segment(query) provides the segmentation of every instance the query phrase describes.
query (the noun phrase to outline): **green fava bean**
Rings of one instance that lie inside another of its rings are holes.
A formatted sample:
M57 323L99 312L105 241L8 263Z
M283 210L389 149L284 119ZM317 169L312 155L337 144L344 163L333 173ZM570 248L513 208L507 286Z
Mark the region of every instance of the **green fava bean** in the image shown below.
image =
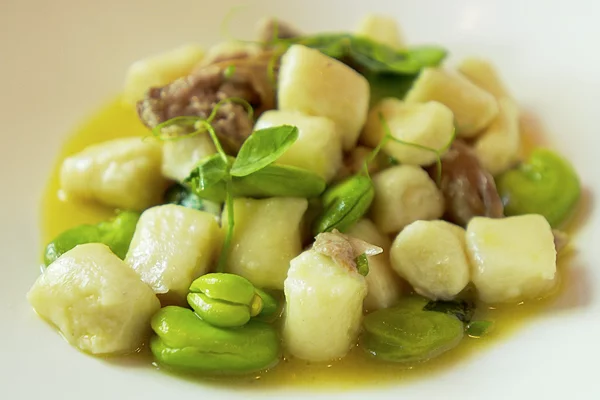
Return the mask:
M157 336L151 340L150 347L154 356L160 364L182 371L216 374L242 374L261 370L272 367L280 360L280 341L274 327L267 323L252 320L242 327L234 328L222 328L216 327L203 320L192 311L181 307L169 306L158 311L152 318L151 325Z
M342 232L348 229L362 217L368 210L373 200L375 193L371 178L361 175L356 175L332 187L325 192L322 199L324 208L323 214L316 221L313 234L316 235L323 232L328 232L337 229Z
M126 255L136 227L140 214L136 212L125 211L118 214L113 220L101 222L95 225L90 225L86 224L75 227L63 232L47 245L44 255L44 263L47 266L53 262L63 254L78 245L89 243L102 243L108 246L115 255L124 260Z
M201 293L189 293L187 297L188 303L201 318L212 325L220 327L237 327L246 324L251 318L249 307L246 305L234 304L212 299Z
M572 166L564 159L552 151L545 149L536 149L532 153L527 163L523 163L517 168L506 172L497 178L497 187L505 206L505 214L509 216L528 214L540 214L544 216L553 228L557 228L571 214L579 199L581 191L579 179Z
M234 303L250 305L255 295L255 289L252 283L244 277L238 275L226 273L210 273L200 277L193 281L189 289L192 293L203 293L211 298L230 302Z
M399 307L394 307L373 312L366 317L363 324L365 329L361 342L362 347L375 358L395 362L402 362L425 361L434 357L456 346L462 338L464 333L463 323L453 316L444 313L431 311L424 311Z
M253 317L260 314L268 315L274 312L278 307L276 300L265 292L254 287L250 281L238 275L225 273L210 273L195 280L190 287L190 292L187 297L188 303L200 317L212 325L220 327L235 327L244 325Z
M259 314L261 316L267 316L265 317L271 316L276 313L279 308L279 305L276 299L272 296L259 288L255 288L257 295L261 298L262 308Z

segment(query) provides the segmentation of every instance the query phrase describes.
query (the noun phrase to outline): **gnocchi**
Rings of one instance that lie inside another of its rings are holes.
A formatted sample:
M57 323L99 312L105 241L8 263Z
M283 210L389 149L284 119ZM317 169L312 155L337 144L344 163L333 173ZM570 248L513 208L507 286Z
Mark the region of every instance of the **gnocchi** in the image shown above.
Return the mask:
M406 103L420 103L430 101L437 101L447 106L454 114L458 136L467 138L476 136L484 129L490 125L499 112L499 108L496 99L491 94L477 86L459 73L438 68L425 68L415 82L411 90L406 94Z
M370 212L374 222L382 233L389 234L398 232L411 223L418 220L433 220L441 217L444 211L444 202L443 197L433 180L421 168L410 165L399 165L382 171L373 176L373 184L375 188L375 196Z
M472 280L476 287L480 298L487 303L498 303L515 302L532 299L545 295L556 285L556 251L551 227L545 218L539 215L531 214L500 219L493 219L482 217L473 218L467 228L466 238L468 255L472 266Z
M393 98L388 98L383 100L369 111L369 116L360 140L374 148L386 134L386 124L392 138L402 142L397 142L390 140L385 143L383 150L399 162L403 164L420 165L428 165L434 163L438 156L444 155L435 152L442 149L451 142L454 132L454 117L452 111L444 105L433 101L420 104L408 104ZM383 124L380 118L384 119Z
M150 318L160 307L160 303L152 290L139 279L138 275L104 245L96 243L78 245L53 262L37 280L26 296L38 314L58 327L64 338L80 350L94 354L119 354L133 352L140 348L150 335Z
M463 290L470 281L470 267L465 248L465 230L457 226L444 221L415 221L406 227L398 234L393 243L390 257L393 269L402 277L408 281L417 293L434 300L451 300Z
M177 205L163 205L148 209L140 217L128 252L124 261L138 273L142 280L151 287L165 304L181 304L185 302L185 297L192 281L207 272L212 265L220 249L222 241L221 231L213 214Z
M289 352L296 357L311 361L325 361L332 360L345 356L357 339L362 318L363 301L367 293L367 284L364 277L356 272L337 264L332 258L309 249L292 260L284 286L286 301L285 319L282 332L284 344ZM321 305L328 304L327 308Z
M301 238L302 218L308 207L308 200L299 198L281 198L258 199L240 198L234 200L234 209L235 223L225 271L243 276L259 287L282 290L290 265L290 261L300 253L302 249ZM225 211L222 216L223 224L223 230L227 228L228 216Z
M162 155L160 145L150 141L144 141L139 137L112 140L91 146L80 152L65 159L60 170L60 187L67 196L87 200L93 200L105 205L123 209L140 211L160 203L164 191L167 185L167 181L161 174Z
M278 109L285 111L298 111L306 114L330 118L335 123L340 134L344 151L348 151L355 146L362 128L366 120L369 102L369 84L364 77L339 61L327 56L316 50L300 45L294 45L282 56L278 82ZM313 74L316 70L320 71L318 75Z

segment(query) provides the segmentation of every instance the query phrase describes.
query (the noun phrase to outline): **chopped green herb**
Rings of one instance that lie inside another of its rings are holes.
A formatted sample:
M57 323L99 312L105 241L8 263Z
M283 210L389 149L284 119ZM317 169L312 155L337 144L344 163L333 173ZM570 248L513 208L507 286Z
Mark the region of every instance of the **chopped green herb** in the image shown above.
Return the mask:
M369 272L369 265L368 258L365 252L356 258L357 269L360 274L364 276L367 276Z
M489 321L485 321L474 321L468 324L466 329L466 333L471 337L475 338L479 338L487 334L491 330L493 326L493 322Z

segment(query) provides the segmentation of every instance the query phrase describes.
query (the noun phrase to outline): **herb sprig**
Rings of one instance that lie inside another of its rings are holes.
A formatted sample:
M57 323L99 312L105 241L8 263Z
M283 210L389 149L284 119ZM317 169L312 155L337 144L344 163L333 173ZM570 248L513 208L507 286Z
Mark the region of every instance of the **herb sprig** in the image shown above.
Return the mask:
M318 175L310 171L295 167L272 164L295 143L299 135L298 127L288 125L283 125L254 131L243 144L235 158L225 152L211 123L216 117L219 107L228 102L234 102L245 105L249 110L249 115L252 115L251 106L242 99L232 98L219 102L206 119L190 116L174 118L154 127L153 135L161 140L175 140L204 133L208 133L218 153L201 160L184 181L199 198L224 203L227 216L227 231L217 267L218 272L224 271L227 255L231 242L235 222L233 201L235 197L304 197L309 198L318 196L326 189L326 182ZM194 128L193 132L181 136L165 135L163 130L174 126Z

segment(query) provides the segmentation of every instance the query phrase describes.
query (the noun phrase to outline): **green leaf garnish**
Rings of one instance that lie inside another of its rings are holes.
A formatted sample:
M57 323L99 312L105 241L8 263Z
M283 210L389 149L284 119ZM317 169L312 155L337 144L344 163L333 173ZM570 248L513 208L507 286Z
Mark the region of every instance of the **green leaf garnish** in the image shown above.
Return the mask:
M226 79L228 79L232 78L235 73L236 69L236 66L234 65L230 65L226 67L223 73L223 74Z
M294 44L300 44L318 50L324 54L342 61L357 69L363 73L367 72L379 74L410 75L416 75L422 68L439 65L448 54L443 48L432 46L418 47L406 50L397 50L367 38L346 33L328 33L324 34L287 39L279 39L275 43L280 46L290 46Z
M285 125L273 127L259 130L252 133L243 144L231 169L231 175L238 177L246 176L263 168L275 161L278 158L298 139L299 131L295 126Z
M488 321L483 320L479 321L474 321L468 324L466 330L467 335L473 338L479 338L485 335L490 331L493 326L493 321Z
M203 191L226 179L229 167L227 161L222 158L220 154L215 154L208 157L201 161L194 171L195 182L195 187L197 191Z
M310 198L319 196L326 189L326 183L324 179L313 172L300 168L290 166L273 164L265 167L264 168L244 177L233 177L232 184L232 192L235 197L249 197L256 198L279 197L293 197Z
M164 197L164 202L166 203L180 205L189 208L200 210L204 210L203 200L190 190L186 187L180 184L175 184L170 187L166 190Z
M185 183L189 184L193 193L202 199L204 199L219 203L225 202L226 197L226 182L229 176L229 167L231 163L230 158L226 163L221 154L215 154L202 160L184 181Z
M356 261L357 269L360 274L364 276L367 276L369 272L369 265L368 258L365 252L357 257L355 261Z

